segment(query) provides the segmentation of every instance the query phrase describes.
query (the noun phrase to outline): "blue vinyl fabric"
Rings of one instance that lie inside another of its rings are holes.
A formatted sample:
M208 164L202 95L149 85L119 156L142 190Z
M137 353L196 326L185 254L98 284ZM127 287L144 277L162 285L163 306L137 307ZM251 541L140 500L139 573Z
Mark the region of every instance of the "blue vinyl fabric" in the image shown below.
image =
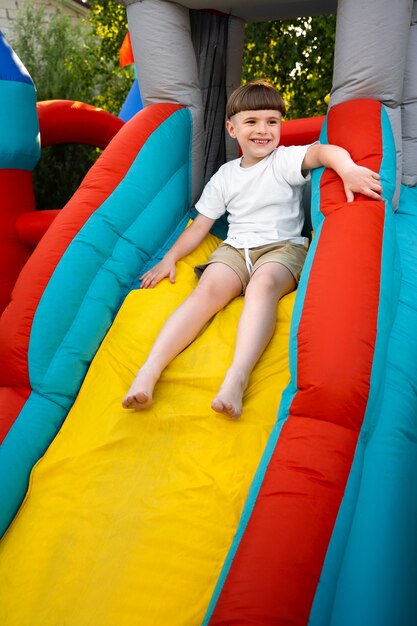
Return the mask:
M28 72L5 38L2 32L0 30L0 79L2 80L19 82L24 83L29 85L33 85L33 82Z
M137 112L143 108L143 105L140 93L139 84L137 78L135 77L130 90L122 107L119 114L120 119L126 122L134 116Z

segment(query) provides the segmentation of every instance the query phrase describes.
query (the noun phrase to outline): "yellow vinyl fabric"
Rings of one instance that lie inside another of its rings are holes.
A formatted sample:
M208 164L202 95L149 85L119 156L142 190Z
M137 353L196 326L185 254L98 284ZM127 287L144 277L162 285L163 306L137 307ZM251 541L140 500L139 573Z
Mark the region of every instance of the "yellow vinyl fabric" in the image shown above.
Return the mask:
M278 329L252 375L240 420L231 420L212 411L210 405L230 361L244 297L237 298L207 325L195 341L168 366L156 388L152 407L141 412L121 409L121 400L166 318L196 285L193 266L204 261L219 241L210 234L196 251L178 263L175 285L165 279L154 290L134 290L129 294L92 363L73 408L49 449L33 470L26 499L0 545L0 624L6 626L199 626L237 528L247 493L277 414L281 393L288 382L288 340L294 294L285 297L277 306Z

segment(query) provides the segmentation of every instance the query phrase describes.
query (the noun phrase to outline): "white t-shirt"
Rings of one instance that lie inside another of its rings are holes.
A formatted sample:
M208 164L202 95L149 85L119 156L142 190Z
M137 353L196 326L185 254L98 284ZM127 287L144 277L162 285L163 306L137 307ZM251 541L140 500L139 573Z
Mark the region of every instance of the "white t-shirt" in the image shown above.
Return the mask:
M302 197L303 187L310 176L304 177L301 170L302 162L309 145L288 147L280 146L269 155L251 167L245 168L240 166L241 159L236 159L225 164L212 177L205 187L201 197L195 206L198 212L212 219L218 219L228 210L228 235L225 242L237 248L251 248L287 240L296 243L304 244L308 241L301 234L304 222L304 212L302 206Z

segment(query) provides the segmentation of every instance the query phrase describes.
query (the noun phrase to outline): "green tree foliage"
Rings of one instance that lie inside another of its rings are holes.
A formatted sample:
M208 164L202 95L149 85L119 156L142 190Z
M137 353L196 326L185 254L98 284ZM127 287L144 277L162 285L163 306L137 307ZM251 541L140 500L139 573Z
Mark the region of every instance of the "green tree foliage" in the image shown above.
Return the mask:
M120 47L128 28L126 10L117 0L90 0L89 4L91 8L89 19L95 31L101 39L101 50L103 55L107 58L118 58Z
M325 114L327 109L325 98L329 94L332 82L336 17L331 16L298 18L289 20L247 24L243 66L243 83L259 78L269 78L282 93L288 105L288 118L297 118Z
M39 100L56 99L71 99L84 101L104 108L111 113L118 114L132 83L134 73L131 67L119 68L119 49L127 30L126 10L115 0L89 0L90 9L86 19L77 21L70 19L68 15L57 13L47 19L44 8L26 3L19 13L11 43L35 82Z
M91 95L92 87L86 80L81 84L72 74L68 59L72 59L76 62L80 55L82 43L83 29L72 26L68 16L57 14L49 21L45 14L45 10L26 3L18 14L11 41L12 45L34 80L37 90L39 100L46 100L55 98L72 99L80 99L87 94Z
M86 21L73 21L66 14L58 13L47 19L45 10L28 3L24 5L18 16L11 44L29 72L36 86L38 100L61 99L77 100L101 107L114 114L118 114L131 86L134 74L132 67L120 69L118 53L121 43L127 31L126 13L124 8L114 0L106 0L104 12L104 0L90 0L90 10ZM62 207L78 187L84 176L99 154L99 150L88 146L70 144L48 147L42 151L42 157L34 173L34 187L37 207L43 209Z
M134 70L131 66L120 68L119 61L119 49L128 30L126 11L124 7L115 0L89 0L90 9L88 19L88 26L92 35L83 39L81 64L73 65L72 70L81 82L85 76L90 76L94 87L94 94L90 102L114 114L118 114L124 102L134 77Z

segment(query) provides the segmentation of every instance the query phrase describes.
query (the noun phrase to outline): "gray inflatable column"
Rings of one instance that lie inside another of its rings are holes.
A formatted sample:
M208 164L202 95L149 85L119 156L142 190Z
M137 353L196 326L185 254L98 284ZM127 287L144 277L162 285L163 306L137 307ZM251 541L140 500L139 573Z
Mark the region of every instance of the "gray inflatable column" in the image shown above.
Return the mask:
M203 111L196 59L191 38L189 14L188 8L162 0L123 0L123 4L127 7L127 15L135 63L141 95L144 106L161 102L172 102L187 106L191 112L193 123L192 158L193 171L192 192L192 202L196 201L201 193L204 182L203 168L204 144Z
M404 81L402 115L402 138L403 162L402 183L407 186L417 186L417 73L416 69L417 49L417 0L414 4L408 43L407 57L405 70Z
M329 106L355 98L372 98L380 101L385 105L392 124L396 144L398 171L398 190L402 163L401 109L406 53L410 27L413 0L339 0L338 5L333 85Z
M192 36L199 72L199 79L202 96L204 111L205 143L205 151L204 174L207 182L224 162L238 157L238 149L237 142L230 139L225 129L225 112L227 98L234 89L239 86L241 82L244 35L244 21L235 17L202 10L190 10L190 17Z
M229 16L228 37L227 59L226 78L226 94L228 98L233 91L241 84L243 57L245 30L245 22L240 17ZM233 159L238 157L238 146L236 141L231 139L227 132L226 137L226 161Z

